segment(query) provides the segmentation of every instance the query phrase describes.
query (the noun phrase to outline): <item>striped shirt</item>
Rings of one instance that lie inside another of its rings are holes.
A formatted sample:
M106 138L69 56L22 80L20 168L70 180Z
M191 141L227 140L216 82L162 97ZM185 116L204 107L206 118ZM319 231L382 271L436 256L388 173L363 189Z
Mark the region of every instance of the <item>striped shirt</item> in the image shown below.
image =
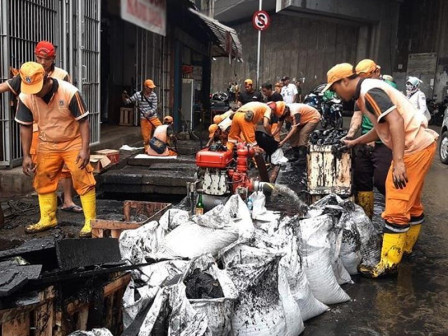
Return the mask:
M157 117L157 96L155 92L151 92L150 97L145 97L141 91L137 92L129 98L125 100L125 104L135 103L138 108L140 112L140 119L149 119Z

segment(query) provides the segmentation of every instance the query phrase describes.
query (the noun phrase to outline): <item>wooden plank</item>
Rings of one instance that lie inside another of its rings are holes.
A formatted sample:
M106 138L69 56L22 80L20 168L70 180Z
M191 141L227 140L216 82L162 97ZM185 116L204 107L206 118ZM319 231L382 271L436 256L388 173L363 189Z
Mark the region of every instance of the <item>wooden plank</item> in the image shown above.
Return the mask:
M77 330L87 330L87 324L89 312L89 305L87 304L82 306L78 314L77 325Z
M6 322L2 325L2 336L29 336L30 334L30 321L29 314L25 313L18 316L13 320Z
M48 301L47 303L40 306L34 312L34 318L36 326L35 336L43 336L52 335L52 332L54 324L54 305L53 301Z
M111 231L111 238L117 238L117 239L119 238L121 233L124 230L114 229L112 230Z
M76 268L103 264L117 262L121 260L121 257L117 239L109 238L105 238L101 239L63 239L56 242L56 250L59 266L62 270L67 270Z
M127 286L131 279L131 275L132 274L128 273L106 285L103 289L103 293L104 297L110 296L118 290Z
M29 305L24 305L14 308L0 310L0 324L7 322L14 319L17 315L28 313L34 309L47 301L53 300L55 296L55 291L53 285L40 292L37 296L37 301Z
M92 230L93 229L105 229L116 230L135 229L141 227L142 224L135 222L127 222L110 220L96 219L91 221Z

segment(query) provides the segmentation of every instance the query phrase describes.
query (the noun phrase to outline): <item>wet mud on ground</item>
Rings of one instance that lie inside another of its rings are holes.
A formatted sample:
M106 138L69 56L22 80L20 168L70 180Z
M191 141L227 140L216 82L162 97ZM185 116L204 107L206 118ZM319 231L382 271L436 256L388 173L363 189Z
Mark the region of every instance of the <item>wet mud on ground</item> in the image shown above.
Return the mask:
M448 335L448 212L447 208L448 172L448 166L441 164L436 154L433 165L426 179L423 196L426 218L419 240L412 255L404 258L400 266L397 276L378 280L367 279L360 277L353 277L355 284L342 286L351 297L353 301L331 307L330 311L305 323L305 329L304 336L328 336L351 335L355 336L372 335L398 335Z
M11 201L14 207L14 211L15 217L6 219L4 227L0 231L0 251L16 247L20 245L25 241L35 238L53 237L54 239L75 238L79 238L79 232L84 224L84 217L83 213L75 213L63 211L59 209L57 210L58 226L50 230L33 234L26 234L24 230L27 225L35 223L39 220L39 212L37 195L22 198L19 200ZM97 217L107 219L121 219L123 212L123 201L105 200L98 199L97 202ZM79 197L74 201L80 205ZM10 208L5 215L11 212Z

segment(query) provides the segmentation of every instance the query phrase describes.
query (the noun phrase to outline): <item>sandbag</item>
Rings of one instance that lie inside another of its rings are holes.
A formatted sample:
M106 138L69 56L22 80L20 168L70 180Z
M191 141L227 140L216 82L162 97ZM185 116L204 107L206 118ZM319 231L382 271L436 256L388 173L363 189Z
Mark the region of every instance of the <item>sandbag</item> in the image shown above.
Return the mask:
M235 303L238 298L239 293L229 276L225 271L219 269L211 255L204 255L190 262L188 268L183 277L184 281L192 271L199 269L210 275L218 281L223 293L223 297L211 299L189 299L191 306L198 312L204 314L207 318L208 327L214 336L222 336L233 335L232 330L232 317L234 313L234 309Z
M342 231L342 241L340 253L340 256L344 266L351 275L354 275L358 273L358 267L362 259L361 250L361 238L352 214L355 208L353 203L347 201L344 206L344 210L341 215L338 222L338 227L340 227Z
M157 294L160 288L158 287L151 287L147 285L139 287L138 288L133 279L132 278L123 295L123 324L125 329L129 327L139 313L147 308L150 304Z
M279 276L286 275L291 295L298 304L303 321L307 320L328 311L330 308L315 298L312 292L304 271L301 258L298 253L297 241L293 231L299 227L299 216L281 218L278 215L275 220L268 223L255 221L256 228L256 235L253 244L260 248L274 248L285 254L280 261L279 272Z
M189 220L189 215L188 211L180 209L173 208L168 210L162 215L162 216L159 221L159 224L168 231L170 231L181 225Z
M224 255L222 259L227 271L240 293L240 298L235 308L235 313L232 320L234 335L267 335L271 336L296 335L300 334L304 329L303 322L300 316L300 309L291 294L285 273L279 273L279 261L284 254L273 253L269 251L243 245L238 245Z
M178 257L187 258L194 258L209 253L215 256L222 250L238 240L242 241L252 237L254 230L249 210L242 199L237 195L233 195L224 206L220 205L211 210L204 215L194 216L193 221L189 221L178 227L165 236L165 238L153 258L174 258Z
M350 298L339 285L332 268L332 248L330 240L329 233L333 225L333 218L329 215L324 215L316 217L301 220L298 230L296 231L298 240L299 249L299 253L302 257L304 269L313 294L318 300L326 304L334 304L344 302L350 300Z
M180 336L211 336L212 334L208 327L207 317L202 313L197 312L191 305L185 295L185 286L182 282L175 285L162 288L158 291L153 303L140 328L139 336L162 335L166 334Z
M380 258L382 243L381 231L368 217L360 206L350 202L345 204L346 211L348 211L352 221L356 227L359 234L361 247L360 246L360 251L362 259L362 264L366 266L374 266L379 262Z
M139 228L132 230L126 230L121 233L119 240L119 246L122 259L127 260L133 264L146 263L146 257L157 250L167 231L167 227L159 224L157 221L152 221L143 225Z

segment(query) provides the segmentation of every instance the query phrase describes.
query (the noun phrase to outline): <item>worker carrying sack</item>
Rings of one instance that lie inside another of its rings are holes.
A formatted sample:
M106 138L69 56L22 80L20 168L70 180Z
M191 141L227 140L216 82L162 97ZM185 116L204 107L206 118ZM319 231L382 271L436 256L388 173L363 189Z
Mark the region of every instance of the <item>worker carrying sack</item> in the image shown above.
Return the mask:
M150 140L149 145L155 152L159 154L163 154L165 152L167 145L166 143L155 137L154 137Z

